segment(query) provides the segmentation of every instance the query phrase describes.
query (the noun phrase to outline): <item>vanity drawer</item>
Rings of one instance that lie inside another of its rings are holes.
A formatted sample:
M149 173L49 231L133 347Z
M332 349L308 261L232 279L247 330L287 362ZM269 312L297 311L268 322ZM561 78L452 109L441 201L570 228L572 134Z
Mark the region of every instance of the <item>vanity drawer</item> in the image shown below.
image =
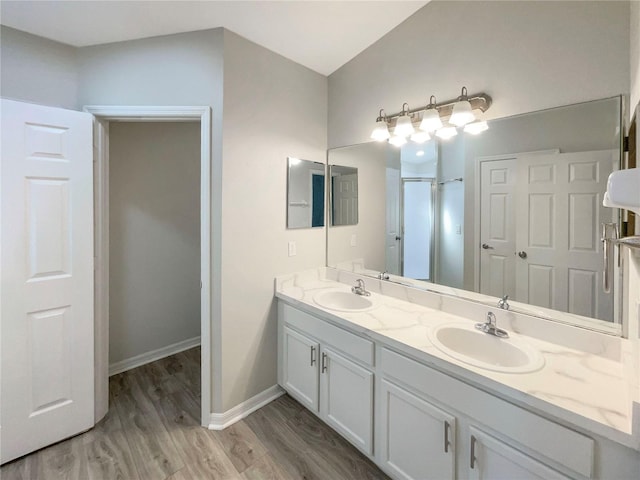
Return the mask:
M520 448L533 454L545 462L561 470L569 469L587 478L592 478L594 461L594 440L590 438L474 387L418 362L386 348L382 348L380 359L381 369L385 377L390 377L415 390L445 405L458 411L470 419L470 423L479 423L520 444Z
M324 320L315 317L279 301L279 312L283 321L292 326L339 350L346 355L361 362L366 365L370 366L374 366L374 344L372 341L351 333L346 330L331 324Z

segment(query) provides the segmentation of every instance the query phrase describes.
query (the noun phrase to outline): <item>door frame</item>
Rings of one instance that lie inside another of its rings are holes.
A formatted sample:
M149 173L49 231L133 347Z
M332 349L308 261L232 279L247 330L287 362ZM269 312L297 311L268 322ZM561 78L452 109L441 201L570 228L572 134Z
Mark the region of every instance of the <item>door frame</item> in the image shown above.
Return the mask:
M95 259L95 339L95 424L107 414L109 401L108 387L109 369L108 347L109 289L109 121L138 122L200 122L201 141L200 150L200 225L201 245L200 259L201 295L201 425L208 427L211 413L211 253L212 249L211 228L212 209L211 172L211 106L102 106L84 106L83 110L94 116L94 169Z

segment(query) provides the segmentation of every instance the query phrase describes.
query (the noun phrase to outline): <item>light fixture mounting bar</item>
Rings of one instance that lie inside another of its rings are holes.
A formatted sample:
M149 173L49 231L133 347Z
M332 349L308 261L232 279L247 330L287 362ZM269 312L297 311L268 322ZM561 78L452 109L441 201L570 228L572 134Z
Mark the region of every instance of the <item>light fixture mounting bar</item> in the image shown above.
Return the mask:
M477 93L479 94L469 95L468 99L471 105L471 108L475 110L477 109L483 112L489 109L492 104L492 99L487 93ZM453 107L458 100L458 98L434 104L436 109L437 109L441 117L446 117L450 116L453 110ZM408 110L409 111L395 113L391 115L387 115L386 118L387 123L391 126L395 125L395 120L402 115L407 113L412 117L416 114L427 110L428 105Z

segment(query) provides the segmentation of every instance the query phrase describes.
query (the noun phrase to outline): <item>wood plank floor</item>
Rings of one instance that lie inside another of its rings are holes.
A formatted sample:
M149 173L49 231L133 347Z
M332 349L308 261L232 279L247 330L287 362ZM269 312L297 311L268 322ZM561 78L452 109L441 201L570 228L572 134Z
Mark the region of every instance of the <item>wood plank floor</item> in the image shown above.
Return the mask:
M335 432L289 396L283 396L223 431L211 431L199 426L200 408L200 349L195 348L110 378L110 409L106 417L92 430L9 463L0 468L0 479L5 480L33 480L37 479L94 480L195 480L219 479L224 480L298 480L387 479L386 475Z

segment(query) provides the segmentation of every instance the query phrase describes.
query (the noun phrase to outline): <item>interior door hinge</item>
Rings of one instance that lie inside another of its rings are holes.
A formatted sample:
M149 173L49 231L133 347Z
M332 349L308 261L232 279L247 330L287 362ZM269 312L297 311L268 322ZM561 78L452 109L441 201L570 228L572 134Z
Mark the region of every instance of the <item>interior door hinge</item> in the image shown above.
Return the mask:
M622 143L623 152L629 152L629 138L630 137L627 136L623 137L623 145Z

